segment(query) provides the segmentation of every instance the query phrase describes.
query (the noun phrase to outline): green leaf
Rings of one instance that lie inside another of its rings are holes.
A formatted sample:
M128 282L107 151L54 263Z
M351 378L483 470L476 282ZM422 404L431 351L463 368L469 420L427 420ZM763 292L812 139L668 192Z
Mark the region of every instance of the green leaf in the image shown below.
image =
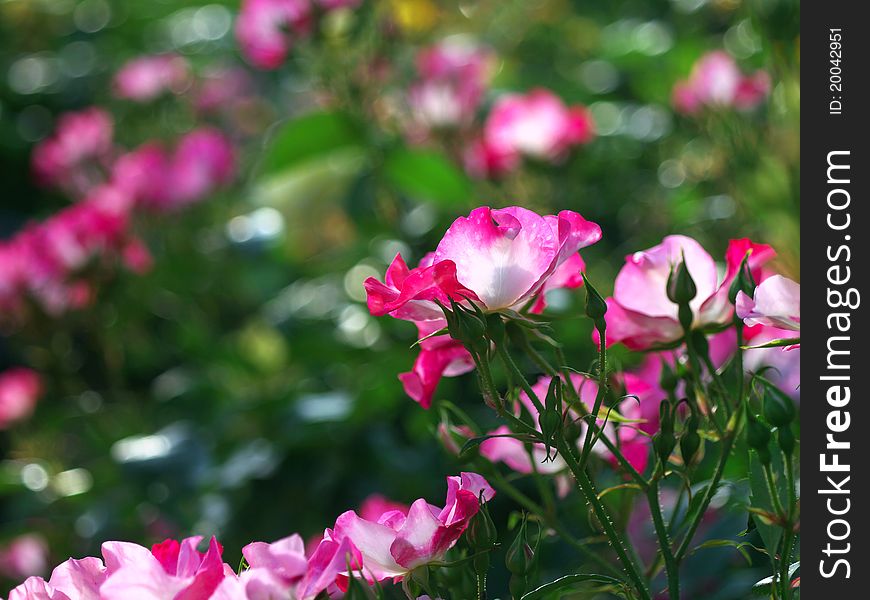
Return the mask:
M770 521L761 515L775 513L772 499L768 490L763 467L755 452L750 452L750 468L749 477L751 494L750 499L753 510L751 510L752 516L765 547L771 556L775 556L778 551L778 547L782 533L782 528L769 522ZM781 463L778 452L773 454L772 468L774 472L782 472Z
M731 547L737 550L743 557L746 561L748 565L752 565L751 557L746 548L748 547L762 552L766 552L759 549L749 542L736 542L732 540L720 539L713 539L705 542L694 548L690 554L693 554L699 550L708 548L725 547Z
M527 593L521 597L521 600L538 600L546 598L551 594L558 591L571 588L578 584L590 582L606 584L616 586L622 588L625 583L615 578L603 575L593 574L574 574L561 577L554 581L539 587Z
M271 175L316 158L320 158L336 151L362 145L363 141L362 127L343 112L314 112L282 123L269 141L260 166L260 174Z
M384 165L386 179L400 192L412 197L448 204L455 204L467 200L471 193L471 184L467 177L442 154L428 150L413 150L401 148L388 153Z

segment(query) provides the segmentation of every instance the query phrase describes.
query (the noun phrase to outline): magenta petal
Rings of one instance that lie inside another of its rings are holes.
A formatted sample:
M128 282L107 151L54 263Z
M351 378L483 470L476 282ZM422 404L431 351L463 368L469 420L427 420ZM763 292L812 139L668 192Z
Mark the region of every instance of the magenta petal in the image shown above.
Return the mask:
M396 533L395 538L390 547L390 553L397 563L408 570L441 558L440 549L435 547L435 541L443 541L438 534L443 525L438 519L431 506L424 499L419 499L412 504L402 526ZM446 546L442 552L447 550Z
M362 558L360 553L349 538L344 538L339 542L331 537L331 533L328 529L326 534L308 561L308 566L306 574L296 589L296 596L298 600L311 600L323 591L335 585L341 575L346 575L349 565L355 569L361 566Z
M62 592L56 590L41 577L33 576L28 578L21 584L9 592L8 600L74 600Z
M431 349L423 348L417 358L411 372L402 373L398 376L407 394L424 408L428 409L431 405L433 395L442 376L456 376L474 369L474 363L471 356L462 344L451 340L443 345Z
M435 252L435 261L452 261L455 265L458 280L476 293L489 310L512 307L538 291L539 281L552 270L559 251L557 235L544 218L529 210L517 207L493 210L488 207L481 207L472 211L469 216L457 218L442 238Z

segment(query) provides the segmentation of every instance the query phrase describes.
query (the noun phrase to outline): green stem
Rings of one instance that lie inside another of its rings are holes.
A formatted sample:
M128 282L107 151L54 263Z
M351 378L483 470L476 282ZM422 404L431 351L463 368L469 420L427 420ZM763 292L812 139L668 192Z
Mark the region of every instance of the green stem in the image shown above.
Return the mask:
M722 450L709 486L705 491L698 511L691 521L687 532L674 556L675 560L679 564L686 554L703 517L717 489L719 483L723 475L725 466L728 460L736 438L742 424L743 410L743 404L739 404L737 413L732 417L723 439Z
M528 338L528 334L526 334L521 336L521 347L537 366L548 375L552 377L557 375L556 369L550 365L548 361L534 348Z
M517 378L522 388L529 397L538 412L543 413L545 408L527 380L508 352L500 345L496 345L496 351L508 370Z
M663 519L659 497L659 486L658 479L653 478L647 491L647 497L661 552L665 565L667 575L669 599L679 600L680 592L679 567L674 557L667 529Z
M476 574L477 590L477 600L486 600L486 578L485 574Z
M648 587L640 574L640 570L630 557L622 539L618 533L608 512L598 497L593 484L588 475L580 466L565 439L560 434L556 439L558 449L571 470L580 489L587 501L592 507L594 513L610 543L633 585L634 585L642 600L652 600Z
M597 420L599 413L607 388L606 355L606 329L602 327L598 329L599 335L599 361L598 365L599 373L598 388L591 415L590 424L587 428L579 464L580 470L585 470L586 465L592 446L593 423L597 425ZM604 435L599 435L599 439L605 437Z
M603 557L601 553L590 550L586 545L571 534L558 519L555 515L549 514L541 506L518 489L494 468L481 469L490 476L498 489L503 491L515 501L531 513L540 516L546 526L552 529L564 540L581 553L585 557L618 577L622 576L621 572Z

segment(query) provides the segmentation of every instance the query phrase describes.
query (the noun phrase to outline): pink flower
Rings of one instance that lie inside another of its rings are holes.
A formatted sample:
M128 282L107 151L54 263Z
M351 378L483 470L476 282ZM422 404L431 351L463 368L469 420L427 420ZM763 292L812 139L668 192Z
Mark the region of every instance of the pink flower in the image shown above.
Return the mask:
M211 539L207 553L198 552L196 548L202 538L198 536L184 539L180 542L169 540L155 545L150 552L145 548L128 542L108 542L103 545L102 550L108 575L99 588L101 598L141 598L175 600L205 600L209 598L227 574L233 571L221 561L222 548L215 539Z
M672 94L672 102L678 111L688 114L694 114L704 106L715 107L734 107L740 110L745 110L753 108L763 101L770 91L770 77L765 71L759 71L749 76L742 74L733 58L723 51L713 51L704 55L696 62L688 79L675 84Z
M524 95L510 94L498 98L489 115L484 128L484 140L491 152L504 156L524 155L530 158L551 162L558 162L564 158L570 147L590 141L594 136L594 125L590 114L583 106L566 107L562 100L546 89L536 89Z
M633 350L644 350L656 345L673 343L684 335L677 316L678 306L667 298L666 285L670 270L684 259L697 288L697 294L690 304L694 315L693 328L726 324L733 314L733 308L728 299L728 290L746 253L750 253L750 268L756 270L776 253L769 246L755 244L746 239L732 240L726 254L727 270L724 279L720 283L716 263L697 241L682 235L667 236L658 246L628 256L616 279L613 297L607 299L607 344L622 343Z
M45 581L42 577L34 576L30 577L9 593L8 600L100 600L100 594L99 587L106 579L106 568L101 560L97 558L90 557L79 560L70 559L61 564L54 569L49 580Z
M167 91L171 93L178 93L184 90L190 83L189 65L185 58L173 54L142 56L129 61L116 73L114 80L114 92L117 97L145 103L153 100Z
M56 186L74 195L82 195L105 179L103 172L110 162L113 149L113 122L110 114L101 108L92 107L76 112L65 113L60 117L54 134L36 146L31 157L32 169L39 183L48 186Z
M475 116L491 77L491 53L461 38L451 38L421 51L417 57L417 67L419 79L410 89L409 98L415 121L428 128L453 127L468 124Z
M38 535L32 534L25 534L15 538L7 545L0 549L0 573L9 578L18 580L28 577L43 574L48 568L48 547L45 539ZM0 391L0 397L4 393Z
M427 409L431 406L432 398L441 378L458 376L474 369L474 359L462 344L446 335L439 335L425 339L419 344L421 349L411 371L399 374L399 378L407 395ZM446 321L440 319L432 321L417 321L420 340L446 326Z
M800 284L780 275L773 275L763 281L758 285L752 298L743 292L738 292L736 300L736 308L738 316L749 326L758 324L793 331L800 331Z
M384 283L370 277L365 283L369 311L376 316L389 314L393 317L416 322L421 340L421 351L412 371L399 375L407 394L428 409L435 389L442 376L454 376L470 371L474 365L472 358L460 343L446 335L426 337L447 326L441 306L449 307L451 299L458 302L477 302L484 310L520 309L530 302L530 310L540 312L545 306L544 293L557 287L577 287L583 282L580 273L584 265L576 251L601 239L600 228L573 211L562 211L557 215L541 216L520 206L494 210L482 207L456 220L446 233L435 252L426 256L417 268L410 270L399 255L387 269Z
M243 0L236 25L236 36L243 54L250 63L261 69L276 69L284 62L295 38L306 34L310 26L311 8L309 0Z
M0 373L0 429L6 429L13 423L26 418L32 414L37 401L42 394L43 388L40 376L33 370L21 367L14 367Z
M501 150L492 146L485 138L472 140L463 153L463 161L466 172L471 176L478 179L496 179L512 171L519 165L520 159L518 154Z
M481 207L472 211L468 217L459 217L450 227L436 249L433 259L435 267L445 263L455 265L457 280L464 286L473 291L485 309L493 311L503 309L518 309L542 292L553 274L580 249L600 240L601 232L599 225L586 220L578 213L566 210L556 215L541 216L521 207L494 209Z
M448 490L445 506L441 509L420 498L412 504L406 515L401 510L384 513L376 522L364 519L351 510L338 517L334 528L325 532L324 539L309 561L309 570L298 591L301 598L310 598L331 585L337 585L339 589L345 588L349 561L354 571L361 571L370 582L401 579L416 567L443 559L444 555L458 540L467 527L470 519L479 511L480 497L488 501L496 494L483 477L472 473L463 473L459 476L448 477Z
M138 204L145 207L157 209L166 209L172 206L174 190L171 185L171 159L160 145L156 143L146 143L118 158L113 165L112 180L113 184L124 190L137 200Z
M232 180L235 174L235 152L229 140L218 130L208 127L202 127L185 135L179 142L172 159L172 168L169 182L173 206L182 206L199 200Z

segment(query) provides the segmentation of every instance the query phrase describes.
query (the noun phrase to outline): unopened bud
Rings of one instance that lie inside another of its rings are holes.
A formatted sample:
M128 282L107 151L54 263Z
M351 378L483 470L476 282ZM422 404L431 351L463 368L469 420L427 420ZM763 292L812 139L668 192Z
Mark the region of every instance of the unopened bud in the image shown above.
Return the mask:
M765 394L763 404L763 413L766 419L772 426L779 427L784 427L790 424L794 419L796 415L796 411L793 400L788 396L777 388L771 385L766 385Z
M759 451L763 449L767 449L770 441L770 430L765 424L761 422L749 411L747 419L747 443L750 448Z
M603 329L605 325L604 317L607 311L607 305L605 300L591 284L583 272L582 275L586 291L586 298L585 313L595 324L596 328Z
M791 456L795 447L795 438L790 424L779 428L778 427L777 436L779 447L786 456Z
M466 538L469 546L476 551L485 551L490 549L497 543L497 530L495 525L491 518L486 502L482 502L479 510L470 521L466 534Z
M667 295L670 300L676 304L683 305L690 303L697 294L697 287L689 272L684 258L676 267L671 270L667 283Z
M659 382L662 389L668 393L672 393L676 390L679 380L675 372L666 361L662 360L661 363L662 364Z
M516 537L507 551L505 561L506 567L513 575L524 576L530 572L534 562L534 552L526 539L526 521L523 519Z
M750 269L748 263L749 254L747 254L742 261L737 274L731 284L728 295L729 299L733 305L736 301L736 297L741 290L750 297L754 296L756 285Z

